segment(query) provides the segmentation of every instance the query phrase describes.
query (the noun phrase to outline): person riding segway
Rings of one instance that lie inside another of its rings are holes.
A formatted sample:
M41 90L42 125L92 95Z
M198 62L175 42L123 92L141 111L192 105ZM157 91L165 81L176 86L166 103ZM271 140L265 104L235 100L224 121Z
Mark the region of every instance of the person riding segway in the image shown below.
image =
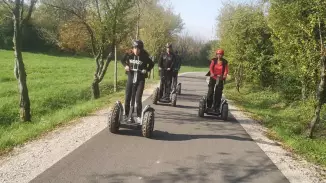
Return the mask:
M122 61L121 61L125 68L126 74L128 74L128 78L126 86L125 97L125 105L123 110L121 102L117 101L111 112L109 116L109 128L110 132L114 133L118 132L120 126L128 128L137 128L142 127L142 132L144 137L150 137L152 134L154 126L154 109L148 105L142 110L142 97L145 84L145 80L148 76L147 73L154 67L154 63L149 57L149 55L145 49L144 51L144 45L141 40L137 40L133 42L133 48L132 53L127 53ZM133 115L135 106L135 101L137 106L136 109L136 116Z
M221 115L224 120L228 119L227 118L228 112L228 104L226 100L222 98L222 94L224 86L225 81L229 71L228 68L228 64L227 60L223 58L224 54L224 52L221 48L216 51L216 57L211 60L210 69L208 73L205 75L210 77L208 83L208 91L207 96L204 96L201 100L199 106L199 111L198 115L203 118L204 114L204 113L216 115Z
M161 55L159 62L159 66L160 78L161 78L160 83L160 87L155 90L153 96L153 104L157 104L158 101L164 103L171 103L172 106L176 106L176 102L177 98L176 93L172 93L171 87L173 70L173 66L176 61L175 62L176 58L175 55L172 51L172 45L168 43L167 42L166 48L166 52Z

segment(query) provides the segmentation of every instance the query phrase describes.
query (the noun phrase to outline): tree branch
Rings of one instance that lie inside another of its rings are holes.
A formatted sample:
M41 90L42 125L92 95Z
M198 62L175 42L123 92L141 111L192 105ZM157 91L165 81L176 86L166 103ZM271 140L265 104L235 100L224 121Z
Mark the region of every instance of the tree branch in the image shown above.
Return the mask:
M54 8L62 10L67 12L70 13L75 16L80 20L81 20L82 24L85 25L86 28L88 32L91 39L92 51L94 57L98 55L96 54L97 50L95 44L95 38L94 33L91 27L84 19L84 18L73 10L69 9L59 6L53 5L54 4L43 3Z
M24 24L29 21L30 18L32 14L32 12L34 8L37 1L38 0L31 0L29 8L28 13L24 19L23 18L22 24Z
M12 9L14 8L9 5L14 3L14 2L10 0L8 0L9 2L9 4L6 0L2 0L2 1L7 7L10 12L13 13L14 10Z
M96 71L94 75L95 75L95 78L99 78L99 73L100 69L99 60L101 57L101 52L100 50L96 57L95 62L96 60Z
M24 6L24 0L21 0L21 4L20 2L21 6L20 4L21 8L21 12L20 19L23 20Z
M104 77L108 67L112 59L113 54L112 53L112 49L111 51L108 55L106 59L105 65L103 67L99 76L99 82L100 82L102 81Z
M102 21L100 11L99 4L98 0L95 0L96 4L97 13L99 18L100 23L102 23Z

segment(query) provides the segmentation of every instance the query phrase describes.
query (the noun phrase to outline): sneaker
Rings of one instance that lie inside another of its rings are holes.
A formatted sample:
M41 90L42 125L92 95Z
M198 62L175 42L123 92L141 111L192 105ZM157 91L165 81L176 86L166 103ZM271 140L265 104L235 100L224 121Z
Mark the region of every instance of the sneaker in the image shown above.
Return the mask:
M128 116L127 115L123 115L122 117L122 121L126 122L128 120Z
M139 117L137 117L136 120L137 123L141 123L141 118Z

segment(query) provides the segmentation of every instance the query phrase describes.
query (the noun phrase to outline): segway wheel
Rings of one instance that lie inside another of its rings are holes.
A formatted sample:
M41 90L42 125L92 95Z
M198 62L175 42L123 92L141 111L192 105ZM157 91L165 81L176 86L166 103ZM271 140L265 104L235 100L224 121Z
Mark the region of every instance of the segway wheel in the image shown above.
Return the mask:
M152 111L148 111L144 113L144 115L142 123L142 135L147 138L153 137L152 136L154 128L154 112Z
M174 108L176 105L177 99L177 95L176 94L172 94L171 104Z
M226 103L227 104L223 104L222 109L221 116L222 120L227 121L228 117L228 104Z
M108 123L109 131L112 133L118 133L120 124L119 118L120 114L120 106L117 104L115 104L111 111L111 112L108 117Z
M179 83L177 87L177 94L180 95L181 95L181 83Z
M199 105L198 116L200 117L204 117L204 115L206 107L206 98L204 97L199 101Z
M158 99L159 95L159 91L160 93L159 88L156 88L154 91L153 95L152 96L152 102L153 104L157 104Z

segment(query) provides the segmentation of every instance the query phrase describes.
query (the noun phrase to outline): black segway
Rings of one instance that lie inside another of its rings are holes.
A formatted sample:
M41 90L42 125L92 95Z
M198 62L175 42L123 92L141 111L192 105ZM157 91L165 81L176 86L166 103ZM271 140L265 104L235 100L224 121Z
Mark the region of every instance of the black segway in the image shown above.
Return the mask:
M142 110L142 114L140 120L137 120L137 116L133 113L134 109L135 99L135 94L134 90L136 90L136 84L138 76L141 71L137 68L133 68L128 72L134 72L132 92L130 112L129 113L128 118L125 118L123 104L119 101L117 101L113 107L108 117L108 127L110 132L113 133L118 133L120 126L121 128L136 129L141 129L142 131L142 135L145 137L150 138L152 135L154 128L154 111L155 111L150 105L146 105L144 109Z
M216 81L216 83L214 87L213 103L213 107L210 109L208 109L207 104L207 97L205 96L203 96L201 100L199 102L199 107L198 116L200 117L204 117L204 114L219 116L225 121L227 120L228 116L228 104L226 99L222 97L221 101L220 106L215 106L217 105L217 101L215 101L215 92L219 83L220 82L224 82L218 77ZM209 85L209 79L210 78L206 79L206 81Z
M167 87L166 74L164 74L163 77L163 88L159 87L157 87L154 91L153 95L152 96L152 102L153 104L157 104L158 102L165 103L172 103L170 104L174 107L176 106L177 98L177 94L170 89L171 92L169 94L167 91ZM162 91L163 89L163 96L160 96L160 91ZM162 71L165 72L167 72L167 70Z

